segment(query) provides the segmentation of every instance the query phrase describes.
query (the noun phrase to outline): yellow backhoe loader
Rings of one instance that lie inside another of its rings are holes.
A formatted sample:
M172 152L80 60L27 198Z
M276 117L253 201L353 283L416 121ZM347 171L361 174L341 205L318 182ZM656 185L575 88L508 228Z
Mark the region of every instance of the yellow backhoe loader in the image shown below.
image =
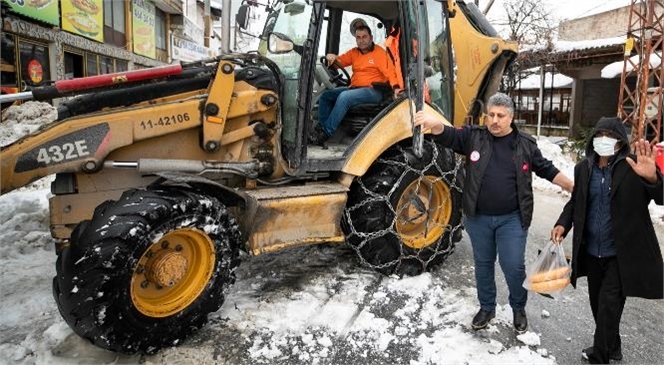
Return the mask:
M350 244L362 263L386 274L415 275L443 263L461 236L461 203L463 166L453 153L411 126L415 111L423 109L438 114L452 126L479 120L484 100L498 89L504 69L516 55L516 45L501 40L474 5L452 1L332 1L277 0L270 3L258 53L228 54L193 63L64 81L30 91L32 99L43 100L72 96L58 106L58 120L0 150L2 194L54 173L50 201L51 233L58 243L53 293L62 316L78 335L105 349L127 353L153 353L166 346L175 346L206 323L208 314L221 308L227 288L233 283L240 250L255 256L300 245L324 242ZM399 52L405 91L395 100L388 94L380 104L359 106L350 110L326 148L309 145L307 137L316 122L317 100L324 90L348 83L348 74L327 69L320 57L328 53L340 53L356 45L348 24L359 16L373 28L375 43L382 44L385 30L400 26ZM242 5L239 13L246 14L249 5ZM237 17L241 28L246 18Z

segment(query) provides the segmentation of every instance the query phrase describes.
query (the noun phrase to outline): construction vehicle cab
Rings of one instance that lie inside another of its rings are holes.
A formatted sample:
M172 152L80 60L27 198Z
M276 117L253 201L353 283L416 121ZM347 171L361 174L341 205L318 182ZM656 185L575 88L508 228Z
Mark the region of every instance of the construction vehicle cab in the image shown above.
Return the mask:
M239 263L240 250L256 255L311 243L348 243L355 251L361 263L385 274L415 275L440 265L453 251L461 233L462 165L453 152L412 127L414 112L424 109L455 125L479 116L482 101L496 91L505 66L515 55L516 47L500 39L472 5L448 1L324 1L280 0L271 2L258 53L227 54L194 63L62 81L27 92L34 98L43 100L72 95L77 96L59 105L57 121L0 149L0 187L3 194L44 176L56 174L49 199L51 232L58 242L53 294L63 317L77 334L101 347L115 351L152 353L163 347L176 345L206 323L208 314L219 309ZM316 122L319 93L349 78L325 71L319 59L327 53L339 53L356 46L348 27L358 17L371 25L375 43L382 46L386 29L402 28L397 46L404 90L400 97L347 116L328 149L309 145L308 132ZM241 7L237 20L246 19L247 7Z

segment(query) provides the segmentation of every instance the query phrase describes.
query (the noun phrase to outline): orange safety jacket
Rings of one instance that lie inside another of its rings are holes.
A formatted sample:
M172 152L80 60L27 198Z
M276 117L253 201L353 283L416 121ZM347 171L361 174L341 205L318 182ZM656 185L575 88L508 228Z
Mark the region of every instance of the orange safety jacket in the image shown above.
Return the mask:
M388 82L393 87L399 84L395 72L395 68L386 51L378 45L372 44L371 49L364 54L356 47L339 56L337 60L342 67L346 67L352 64L353 73L350 84L351 87L371 87L372 82Z
M400 89L404 88L403 78L400 59L399 45L399 41L401 30L397 29L395 33L394 28L390 34L385 41L385 45L386 49L392 60L394 64L395 72L398 83Z
M401 33L401 29L399 28L396 29L393 27L389 35L386 39L385 44L388 54L390 55L395 67L395 71L397 79L399 83L399 88L403 89L404 87L402 71L400 59L399 42ZM431 102L431 98L429 90L428 82L424 80L423 90L425 101L429 103Z

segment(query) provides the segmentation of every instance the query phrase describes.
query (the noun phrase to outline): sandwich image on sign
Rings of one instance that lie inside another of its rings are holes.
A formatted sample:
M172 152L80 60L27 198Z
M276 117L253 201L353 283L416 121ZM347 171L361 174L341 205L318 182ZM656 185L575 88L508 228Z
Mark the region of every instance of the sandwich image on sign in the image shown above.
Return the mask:
M71 24L76 30L84 34L91 36L96 36L99 32L99 28L97 22L93 18L88 15L84 13L69 13L63 15Z
M93 14L91 15L97 14L100 10L97 4L91 0L71 0L71 4L76 8L81 11L88 14Z
M52 1L53 0L29 0L27 3L28 6L33 7L37 9L41 9L49 5Z

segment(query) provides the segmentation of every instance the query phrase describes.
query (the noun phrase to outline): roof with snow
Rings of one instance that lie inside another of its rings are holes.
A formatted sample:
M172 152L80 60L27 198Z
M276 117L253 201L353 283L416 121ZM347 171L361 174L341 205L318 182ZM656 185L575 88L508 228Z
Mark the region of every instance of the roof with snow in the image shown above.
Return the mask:
M536 89L540 89L541 78L539 73L528 76L521 80L517 85L517 89L525 90ZM571 88L573 81L573 79L567 76L557 73L553 74L553 88ZM545 77L544 88L548 89L552 88L552 72L546 72Z
M609 64L601 70L601 74L602 78L613 78L621 75L623 70L624 60ZM649 59L650 68L653 69L657 68L661 65L662 59L662 53L657 52L652 54ZM627 72L633 71L632 63L639 64L640 58L639 60L640 55L636 55L629 58L633 62L627 64Z

